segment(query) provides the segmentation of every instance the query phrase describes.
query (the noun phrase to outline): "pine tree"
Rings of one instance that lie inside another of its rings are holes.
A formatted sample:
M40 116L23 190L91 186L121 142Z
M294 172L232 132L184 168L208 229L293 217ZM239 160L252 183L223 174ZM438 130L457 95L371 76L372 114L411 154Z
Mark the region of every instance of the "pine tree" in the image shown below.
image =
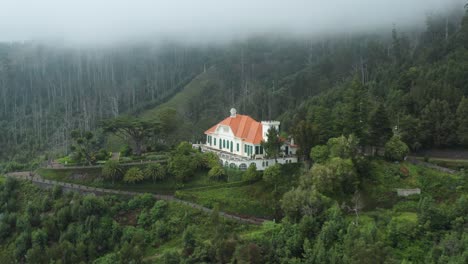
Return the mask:
M444 100L433 99L427 106L423 109L421 118L423 131L425 133L425 137L428 143L433 145L437 147L450 145L454 141L455 137L455 133L452 133L456 130L454 119L448 103Z
M468 145L468 98L463 97L458 106L456 114L457 118L458 125L457 132L457 136L460 143L464 145Z
M354 134L363 142L364 140L365 142L364 133L367 121L368 111L368 98L367 91L360 81L356 77L352 82L351 86L346 97L347 104L346 106L345 117L343 121L343 134L347 135Z
M278 130L274 127L272 127L268 130L267 135L267 141L262 141L262 145L268 157L272 157L276 160L280 152L281 143Z
M303 120L298 123L293 129L292 133L295 140L299 146L299 151L298 149L299 154L303 156L305 159L309 159L309 155L310 151L318 142L318 134L316 128L309 122Z
M370 145L373 147L380 147L384 145L388 141L392 135L392 131L387 113L384 106L381 104L371 116L369 122L368 143Z

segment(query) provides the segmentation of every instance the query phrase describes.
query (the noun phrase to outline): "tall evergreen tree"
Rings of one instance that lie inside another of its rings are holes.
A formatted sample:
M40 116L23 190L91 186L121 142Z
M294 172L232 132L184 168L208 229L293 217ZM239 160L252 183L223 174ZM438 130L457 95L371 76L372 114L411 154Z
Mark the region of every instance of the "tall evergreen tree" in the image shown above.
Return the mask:
M369 122L369 130L367 140L368 138L368 144L374 147L380 147L384 145L388 141L392 135L392 130L388 116L384 106L381 103L376 110L371 116Z
M317 131L312 123L303 120L298 123L294 128L292 132L294 139L299 146L299 154L303 156L305 159L309 159L309 154L312 147L318 143L318 138Z
M455 141L456 137L454 132L456 128L453 116L448 104L445 100L434 99L423 109L421 119L424 136L428 144L438 147L442 146L446 146Z
M361 142L365 142L364 133L367 124L368 114L368 104L369 104L367 91L362 83L356 78L352 82L346 98L347 103L346 108L344 123L343 134L348 135L353 134L359 138Z
M466 146L467 144L468 146L468 98L463 97L459 104L459 105L456 112L458 125L457 131L457 135L459 142Z
M268 130L267 135L267 141L262 141L262 145L268 157L277 158L280 152L281 142L279 136L279 131L274 127L272 127Z

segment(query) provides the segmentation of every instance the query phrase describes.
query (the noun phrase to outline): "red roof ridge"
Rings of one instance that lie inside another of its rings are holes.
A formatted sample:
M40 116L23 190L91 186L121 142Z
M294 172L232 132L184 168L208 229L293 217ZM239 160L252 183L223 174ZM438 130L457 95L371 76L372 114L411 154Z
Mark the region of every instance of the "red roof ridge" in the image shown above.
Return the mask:
M262 134L263 130L262 124L251 117L247 115L243 115L237 114L237 115L228 117L223 120L209 129L205 131L205 134L211 134L215 132L217 128L221 125L229 126L233 132L234 136L249 143L256 144L260 144L263 138Z

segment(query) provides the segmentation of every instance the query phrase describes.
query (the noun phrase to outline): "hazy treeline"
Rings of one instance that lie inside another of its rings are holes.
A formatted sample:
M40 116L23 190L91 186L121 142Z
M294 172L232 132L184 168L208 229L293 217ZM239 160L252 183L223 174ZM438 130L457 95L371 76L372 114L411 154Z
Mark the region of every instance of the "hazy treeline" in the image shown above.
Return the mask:
M204 60L204 51L175 45L128 47L100 50L87 49L57 48L31 43L23 44L0 44L0 124L2 131L0 138L0 157L12 157L11 153L17 153L26 148L32 152L43 149L47 143L47 148L59 148L68 142L68 138L72 129L90 130L95 128L99 120L116 116L171 95L185 82L203 70Z

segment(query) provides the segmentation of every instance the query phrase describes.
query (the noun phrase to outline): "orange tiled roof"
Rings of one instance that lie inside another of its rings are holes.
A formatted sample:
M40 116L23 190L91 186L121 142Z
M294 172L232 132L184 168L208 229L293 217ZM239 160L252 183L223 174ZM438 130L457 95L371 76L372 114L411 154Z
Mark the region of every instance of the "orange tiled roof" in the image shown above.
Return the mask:
M209 129L205 131L205 134L210 134L214 133L219 125L229 126L233 132L235 136L242 139L246 142L253 144L260 144L263 138L262 133L263 135L262 129L263 130L261 123L255 120L249 116L237 114L235 117L228 117L219 123Z

